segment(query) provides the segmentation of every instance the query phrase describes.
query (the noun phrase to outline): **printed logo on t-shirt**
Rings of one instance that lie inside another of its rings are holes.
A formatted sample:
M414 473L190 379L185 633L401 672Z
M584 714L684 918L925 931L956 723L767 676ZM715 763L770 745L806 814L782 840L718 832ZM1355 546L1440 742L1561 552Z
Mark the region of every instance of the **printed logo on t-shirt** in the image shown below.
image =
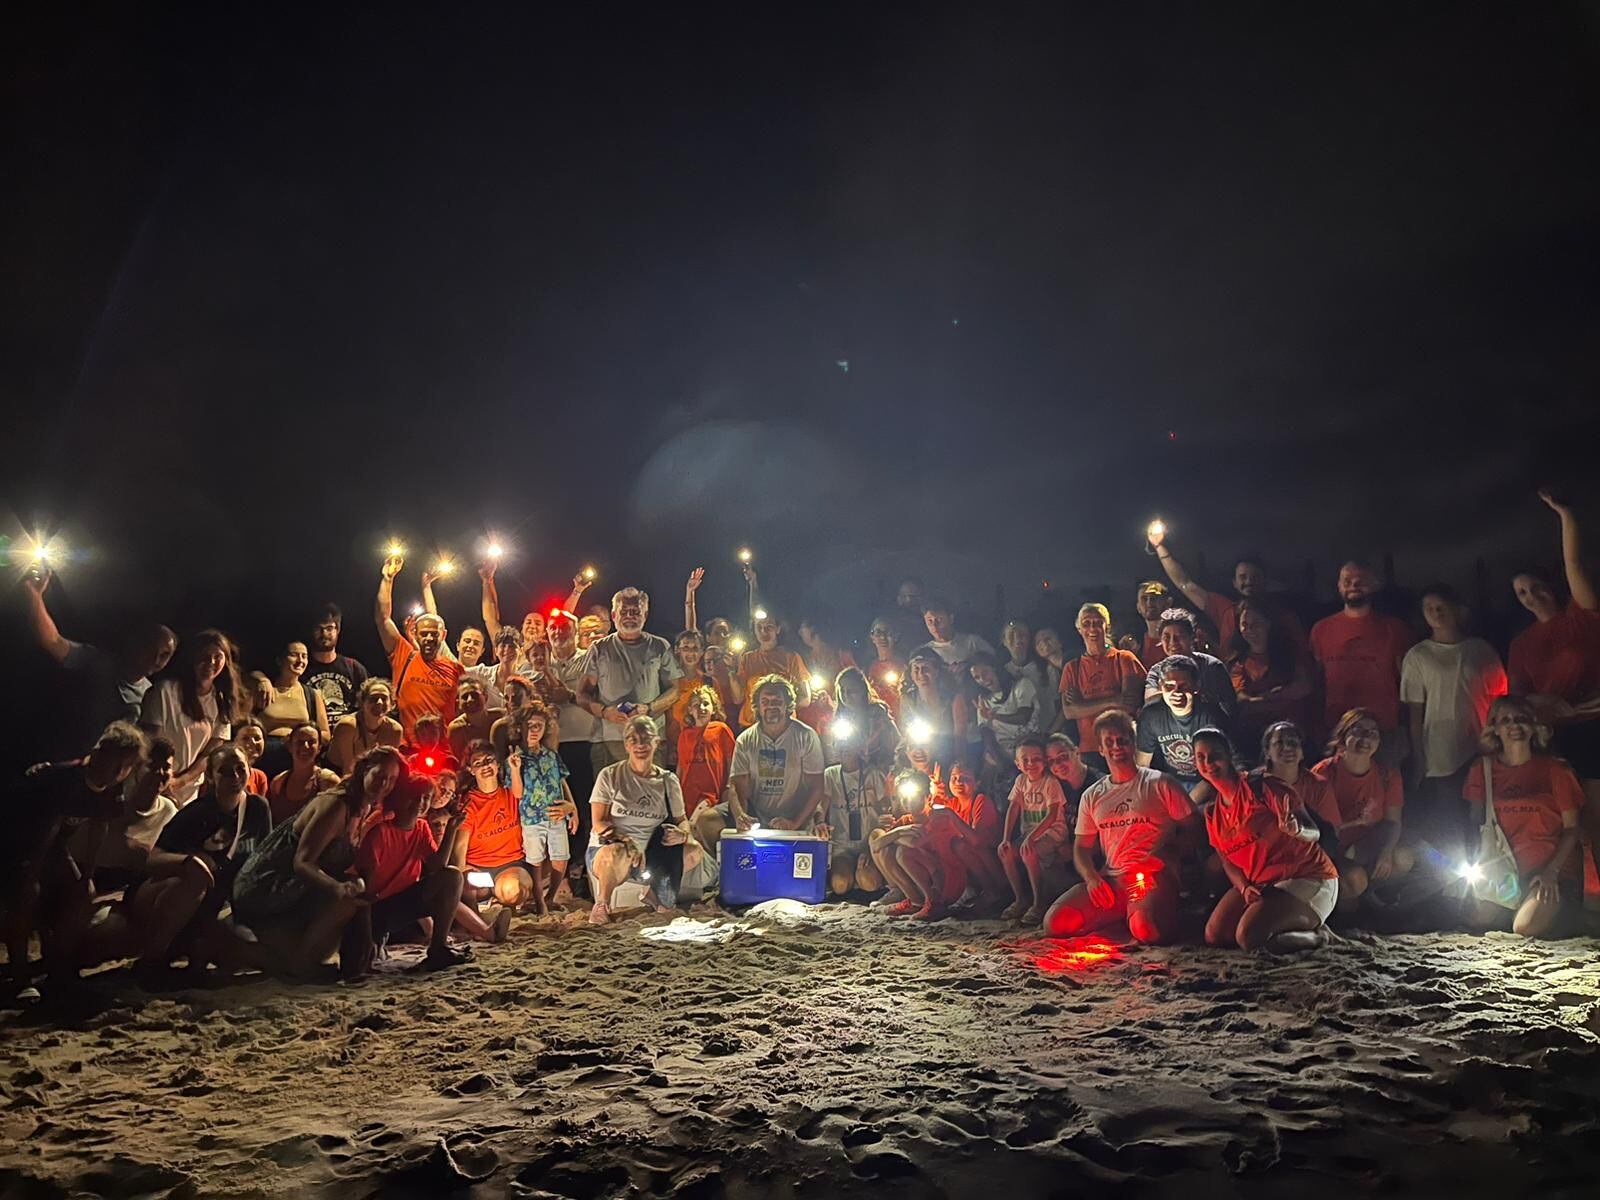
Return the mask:
M764 746L758 746L757 757L757 788L764 797L781 797L784 791L787 772L787 749L782 746Z

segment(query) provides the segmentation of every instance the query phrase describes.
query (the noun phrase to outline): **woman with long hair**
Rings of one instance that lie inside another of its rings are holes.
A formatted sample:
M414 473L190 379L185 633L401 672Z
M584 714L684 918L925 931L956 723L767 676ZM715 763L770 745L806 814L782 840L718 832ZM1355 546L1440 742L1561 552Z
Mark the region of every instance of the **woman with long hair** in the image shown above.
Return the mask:
M1246 776L1239 771L1232 745L1221 731L1210 727L1196 733L1193 742L1198 770L1217 793L1206 813L1207 836L1232 886L1220 899L1206 924L1205 937L1210 946L1236 946L1245 950L1293 950L1313 947L1325 939L1324 923L1335 907L1338 893L1338 870L1318 844L1319 831L1309 817L1302 818L1300 800L1287 785L1268 774Z
M950 766L960 757L975 766L979 755L972 752L970 734L976 730L971 706L952 681L948 669L938 654L928 648L921 648L912 654L908 667L908 677L902 687L900 728L904 739L928 746L934 761Z
M326 745L331 733L325 702L321 693L302 680L310 661L306 643L291 640L277 656L275 677L269 679L264 704L256 715L261 722L266 740L265 750L259 765L270 777L286 769L290 760L284 742L290 732L299 725L310 723L317 731L322 744Z
M1360 707L1347 711L1336 724L1327 747L1327 756L1311 772L1329 785L1324 809L1313 811L1331 825L1339 843L1333 856L1340 872L1339 907L1348 911L1371 884L1399 879L1415 865L1415 853L1401 844L1403 789L1399 771L1376 760L1383 735L1378 717L1372 710Z
M1311 689L1311 667L1281 622L1275 620L1270 610L1256 601L1244 600L1237 607L1237 626L1226 641L1223 655L1237 700L1232 729L1247 750L1256 744L1268 725L1283 721L1303 722Z
M335 726L327 757L332 766L341 776L348 775L360 757L379 747L400 747L403 739L402 725L392 715L394 701L392 685L387 679L368 678L358 690L355 711L341 718Z
M276 827L241 869L232 889L235 917L256 935L267 961L280 973L295 979L315 976L340 944L347 926L363 903L368 885L351 873L366 820L407 775L400 754L392 748L380 747L359 758L349 778L316 796L291 819ZM341 971L348 977L359 975L370 959L369 948L346 945L341 953Z
M736 740L726 720L717 688L703 683L690 689L682 713L682 726L678 736L676 773L679 779L687 816L691 819L702 804L714 805L720 802L727 785Z
M210 752L230 741L233 721L244 715L240 678L230 639L219 630L206 629L183 641L168 668L167 676L147 689L141 707L141 725L172 742L179 754L169 794L181 807L197 796Z
M886 772L893 764L899 732L887 702L880 697L862 670L852 664L839 671L833 682L833 693L837 700L837 708L824 741L830 761L842 760L843 746L855 745L868 767Z
M1491 791L1494 815L1509 844L1519 876L1519 891L1515 908L1475 899L1469 905L1468 922L1478 930L1506 929L1528 938L1550 935L1564 911L1577 907L1581 887L1579 818L1584 802L1583 790L1573 769L1550 752L1551 729L1539 721L1534 706L1525 698L1510 696L1497 699L1490 708L1481 743L1484 756L1467 773L1462 791L1476 825L1481 826Z

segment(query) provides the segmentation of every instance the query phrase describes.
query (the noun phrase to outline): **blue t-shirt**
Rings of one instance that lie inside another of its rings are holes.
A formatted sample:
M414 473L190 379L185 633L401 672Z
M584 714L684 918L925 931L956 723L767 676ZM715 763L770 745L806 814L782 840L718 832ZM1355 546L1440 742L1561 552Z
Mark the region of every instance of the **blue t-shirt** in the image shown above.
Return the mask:
M562 780L569 775L568 768L555 751L542 747L536 751L523 749L521 766L523 794L519 802L519 821L524 826L535 826L547 823L550 809L563 801ZM511 767L508 761L503 770L503 783L509 788L511 781Z

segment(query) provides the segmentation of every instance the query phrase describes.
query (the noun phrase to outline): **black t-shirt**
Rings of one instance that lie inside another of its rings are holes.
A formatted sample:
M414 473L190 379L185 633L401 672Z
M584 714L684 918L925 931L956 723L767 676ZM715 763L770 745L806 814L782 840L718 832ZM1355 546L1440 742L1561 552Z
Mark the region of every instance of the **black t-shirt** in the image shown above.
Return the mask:
M213 793L205 792L173 816L163 829L157 841L157 849L180 855L201 854L210 863L219 882L229 883L247 858L266 838L272 828L271 810L266 799L252 793L245 796L242 827L238 811L224 812L218 805Z
M1192 739L1197 731L1209 727L1226 730L1226 719L1221 709L1207 701L1196 701L1188 715L1181 718L1175 715L1163 700L1157 699L1145 705L1139 715L1136 747L1139 752L1153 754L1151 766L1158 770L1164 770L1188 784L1200 778L1195 762Z
M357 693L370 674L360 662L348 656L339 655L330 663L311 662L302 676L303 683L322 695L331 727L339 718L355 711Z
M86 782L84 764L80 762L53 764L20 781L6 793L3 808L8 834L0 851L0 860L9 865L30 861L56 837L68 834L87 819L110 820L121 813L121 786L113 786L96 793Z
M1057 782L1060 786L1066 801L1066 811L1069 832L1076 830L1076 816L1080 799L1084 791L1105 777L1105 773L1099 771L1085 764L1085 777L1082 787L1074 789L1070 783L1057 777Z

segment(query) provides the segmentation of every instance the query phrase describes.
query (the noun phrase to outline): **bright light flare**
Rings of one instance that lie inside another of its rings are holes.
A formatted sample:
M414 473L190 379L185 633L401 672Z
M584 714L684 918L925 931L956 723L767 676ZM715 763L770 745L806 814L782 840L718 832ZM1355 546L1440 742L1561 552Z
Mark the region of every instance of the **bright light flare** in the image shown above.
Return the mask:
M420 617L424 612L424 606L420 603L415 603L411 606L410 613L412 617Z
M729 649L735 653L742 653L746 648L747 642L742 636L735 635L729 639L728 644Z
M597 577L597 571L595 567L591 565L585 565L582 570L582 577L587 581L594 581Z
M1469 883L1479 883L1483 878L1483 870L1477 863L1464 863L1458 869L1458 875Z
M901 677L897 671L891 670L885 672L883 678L885 683L890 686L897 686L900 682Z
M385 552L387 557L392 558L400 558L404 557L406 550L405 545L397 540L392 540L387 544Z
M737 558L740 563L748 565L753 561L753 553L749 547L743 547L738 550L737 554Z
M1164 535L1166 531L1165 522L1158 518L1150 522L1147 528L1147 536L1152 539L1160 537Z
M442 576L449 576L453 574L456 568L454 563L449 557L442 557L435 563L434 570L435 574Z
M484 871L468 871L466 878L468 885L479 888L488 888L494 886L494 879L490 872Z
M836 740L847 740L853 737L856 732L854 724L847 718L839 718L832 723L830 732Z
M826 679L820 674L812 674L809 678L809 686L814 691L821 691L826 689L827 683Z
M915 779L905 779L897 786L897 793L902 800L911 801L916 799L922 794L922 787Z
M501 560L505 553L505 547L497 540L491 540L488 544L485 552L488 559L495 561Z
M921 718L915 718L908 724L907 731L909 740L916 744L925 745L930 742L934 734L933 728L929 722Z
M769 616L768 612L763 608L756 608L752 614L753 619L758 622L767 620Z

